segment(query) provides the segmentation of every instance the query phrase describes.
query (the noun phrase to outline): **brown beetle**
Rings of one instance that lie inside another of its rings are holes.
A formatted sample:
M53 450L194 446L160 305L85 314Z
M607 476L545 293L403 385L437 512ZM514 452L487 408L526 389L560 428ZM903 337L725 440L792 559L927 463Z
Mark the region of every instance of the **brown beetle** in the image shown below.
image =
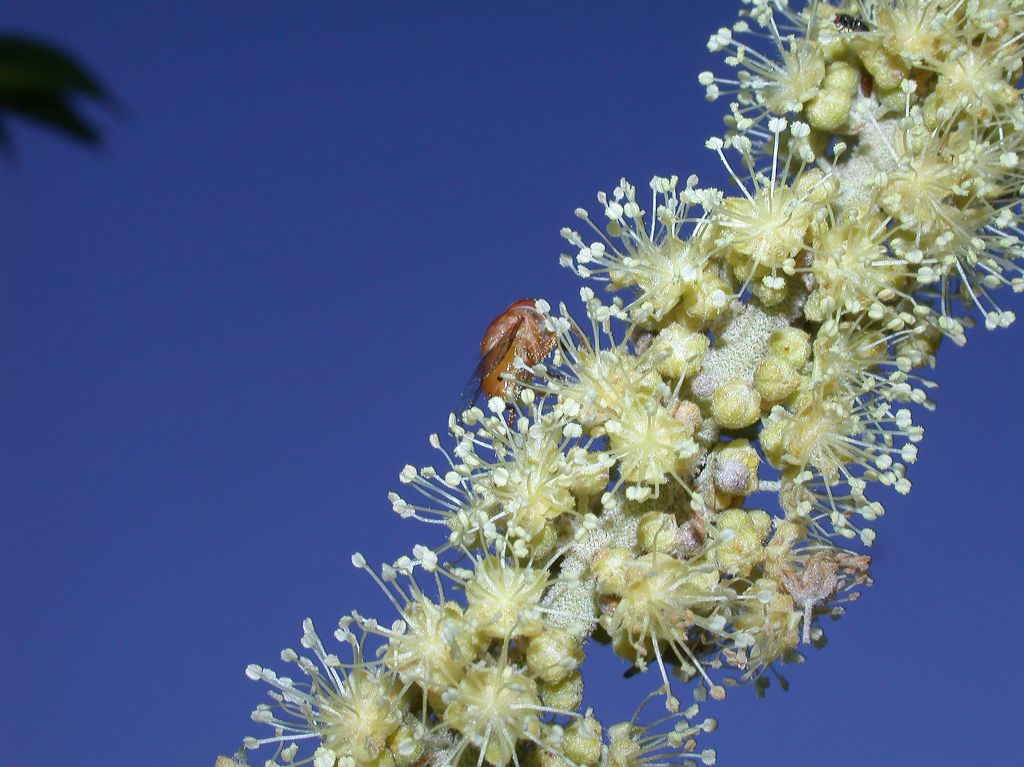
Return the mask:
M488 325L480 344L481 359L469 380L456 408L456 413L461 413L472 405L481 392L489 398L497 396L510 401L519 389L518 381L529 377L520 369L515 369L517 357L526 366L536 365L552 351L557 341L557 335L546 327L544 315L536 309L536 299L524 298L514 302Z

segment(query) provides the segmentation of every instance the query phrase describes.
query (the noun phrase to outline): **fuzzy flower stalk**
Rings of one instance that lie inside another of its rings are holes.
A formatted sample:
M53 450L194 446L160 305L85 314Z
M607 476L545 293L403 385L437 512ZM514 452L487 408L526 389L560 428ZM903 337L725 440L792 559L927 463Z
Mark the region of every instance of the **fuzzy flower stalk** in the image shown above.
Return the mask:
M532 325L512 323L499 360L484 372L501 395L448 417L449 440L430 437L440 457L435 467L405 467L390 504L400 516L429 524L434 540L380 567L352 558L390 599L396 613L383 622L353 612L326 638L307 620L298 649L282 651L290 676L253 664L246 673L270 688L270 700L252 713L265 732L247 740L235 760L320 767L630 767L713 764L717 756L702 740L717 724L697 711L745 682L762 691L780 664L801 660L805 646L823 644L822 617L836 618L871 580L867 554L884 508L875 497L879 484L905 495L923 434L913 413L931 406L927 377L943 339L962 346L975 323L996 329L1014 321L1000 294L1021 289L1024 110L1020 88L1024 0L862 0L855 2L744 0L737 22L714 33L708 47L724 55L723 71L698 76L709 100L728 103L726 131L705 144L722 161L722 189L672 175L637 186L623 179L561 234L569 246L561 262L585 281L579 312L538 301L526 307ZM601 643L629 662L647 684L632 719L617 723L582 705L584 655Z

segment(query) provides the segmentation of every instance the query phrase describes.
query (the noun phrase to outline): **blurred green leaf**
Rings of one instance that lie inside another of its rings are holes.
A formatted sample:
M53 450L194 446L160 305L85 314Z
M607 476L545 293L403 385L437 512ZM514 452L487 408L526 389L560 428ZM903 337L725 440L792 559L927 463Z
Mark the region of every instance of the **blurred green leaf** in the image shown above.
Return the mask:
M11 36L0 36L0 145L11 147L10 135L7 127L7 119L12 114L27 118L84 143L96 145L101 141L99 132L75 105L76 97L84 97L105 102L110 98L102 85L81 65L69 55L50 45L24 38Z

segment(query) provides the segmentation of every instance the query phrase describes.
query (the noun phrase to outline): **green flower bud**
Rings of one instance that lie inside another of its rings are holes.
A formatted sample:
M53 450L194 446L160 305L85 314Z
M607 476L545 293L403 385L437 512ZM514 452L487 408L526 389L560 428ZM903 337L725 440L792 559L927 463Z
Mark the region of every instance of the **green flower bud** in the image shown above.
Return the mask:
M740 576L747 576L754 567L764 560L765 552L764 541L771 527L771 517L763 511L759 510L728 509L717 516L715 524L718 529L718 542L711 550L711 556L720 570Z
M531 639L526 652L527 667L531 674L544 683L553 684L563 680L576 670L584 658L582 647L578 639L562 629L549 627L545 632Z
M599 763L603 745L601 724L589 714L585 717L574 720L565 730L562 745L566 756L576 764L591 767Z
M760 458L751 444L746 439L738 439L716 447L713 454L714 480L716 488L723 494L744 496L754 493L757 489Z
M639 521L637 532L637 542L641 549L646 553L657 551L665 553L671 552L675 545L675 537L678 525L673 514L664 512L652 511L644 514Z
M591 566L600 593L617 593L625 589L626 583L624 575L627 571L629 564L636 558L628 549L617 547L599 551L595 556Z
M655 366L658 372L667 378L684 379L691 377L698 371L710 344L710 339L703 333L691 331L679 323L672 323L659 332L652 345L651 351L657 361Z
M763 453L771 465L777 468L781 468L783 456L785 452L785 439L788 431L786 421L782 417L776 417L774 412L766 421L759 435L760 442ZM778 408L780 416L785 414L784 410Z
M784 360L794 368L798 370L805 364L810 357L811 349L810 335L805 331L791 326L787 326L778 330L771 334L768 345L768 353Z
M854 98L858 91L860 79L860 70L845 61L835 61L828 65L822 87L817 96L808 103L805 109L805 114L811 126L824 131L834 132L845 122Z
M727 429L740 429L755 423L760 416L761 404L760 395L742 380L734 379L717 388L712 398L711 408L713 416L720 426Z
M754 374L754 388L764 401L771 403L780 402L792 395L799 387L801 378L797 371L787 362L783 358L771 355L762 360Z
M855 46L863 64L874 80L875 86L881 90L898 89L901 82L908 77L909 72L898 56L883 48L866 40L866 38L859 38L866 41Z
M409 767L422 759L426 750L426 741L418 731L418 727L407 724L402 724L389 739L389 749L394 756L396 767Z
M553 684L542 683L538 685L541 701L546 706L566 711L574 711L581 705L583 693L583 678L579 671L573 671L565 679Z

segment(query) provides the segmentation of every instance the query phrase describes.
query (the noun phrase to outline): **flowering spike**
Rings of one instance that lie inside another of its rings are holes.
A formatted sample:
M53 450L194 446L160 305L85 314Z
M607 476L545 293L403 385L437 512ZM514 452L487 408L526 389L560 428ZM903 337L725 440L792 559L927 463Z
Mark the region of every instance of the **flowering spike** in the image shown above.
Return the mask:
M859 2L744 0L739 21L711 36L708 47L725 55L728 77L703 71L698 79L709 99L730 98L726 132L704 143L720 159L726 192L678 175L657 176L640 188L624 178L597 196L597 212L575 209L579 227L560 231L570 250L559 261L584 280L581 314L537 300L533 306L554 347L534 364L515 361L523 389L447 419L450 440L430 435L438 466L403 468L389 500L397 514L442 528L441 540L374 572L357 553L351 562L371 576L399 614L390 627L353 613L338 624L342 655L327 650L309 621L300 642L311 658L286 649L281 659L299 667L301 683L252 664L245 675L270 686L272 704L259 706L252 717L275 733L244 745L278 749L267 764L292 763L306 741L313 767L446 767L450 765L612 767L716 762L716 750L696 746L717 724L679 701L688 683L698 701L724 699L726 687L754 679L759 694L773 665L800 659L799 644L824 645L819 616L837 617L871 580L867 548L885 508L871 497L880 485L905 495L923 435L914 410L931 407L932 382L919 369L933 366L943 337L962 345L972 325L1001 328L1014 321L998 292L1024 292L1024 101L1019 87L1024 11L1008 0L866 0ZM631 665L669 712L648 726L633 719L605 728L581 703L583 646L595 634Z

